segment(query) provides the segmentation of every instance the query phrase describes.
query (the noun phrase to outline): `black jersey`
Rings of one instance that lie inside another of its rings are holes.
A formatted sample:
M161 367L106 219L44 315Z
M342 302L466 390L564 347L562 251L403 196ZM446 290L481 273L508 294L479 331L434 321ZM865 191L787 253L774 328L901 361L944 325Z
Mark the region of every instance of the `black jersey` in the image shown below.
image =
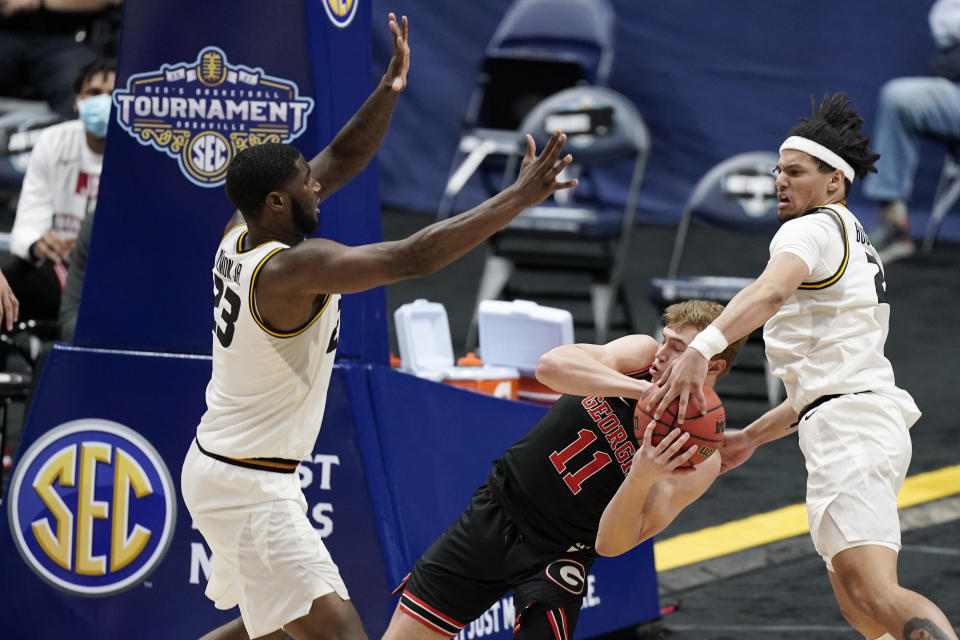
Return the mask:
M541 540L579 549L592 549L602 513L624 480L640 443L634 433L633 415L637 399L615 397L607 398L563 395L540 421L520 440L504 452L491 477L505 509L521 528ZM640 379L649 379L648 369L630 375Z

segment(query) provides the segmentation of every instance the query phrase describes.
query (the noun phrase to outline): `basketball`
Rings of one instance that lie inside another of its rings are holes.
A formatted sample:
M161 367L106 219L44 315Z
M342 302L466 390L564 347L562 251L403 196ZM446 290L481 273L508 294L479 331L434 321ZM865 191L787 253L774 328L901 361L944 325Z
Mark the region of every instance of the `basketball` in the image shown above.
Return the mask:
M719 398L711 387L704 386L703 391L706 402L706 410L695 409L693 401L689 401L683 424L675 424L679 411L679 398L674 400L667 408L658 420L652 435L652 444L657 445L675 426L690 434L685 449L692 444L698 445L698 450L688 462L680 467L691 467L704 461L713 454L722 441L725 424L725 411ZM650 390L638 402L634 414L634 435L641 442L647 425L653 418L653 414L645 409L645 400Z

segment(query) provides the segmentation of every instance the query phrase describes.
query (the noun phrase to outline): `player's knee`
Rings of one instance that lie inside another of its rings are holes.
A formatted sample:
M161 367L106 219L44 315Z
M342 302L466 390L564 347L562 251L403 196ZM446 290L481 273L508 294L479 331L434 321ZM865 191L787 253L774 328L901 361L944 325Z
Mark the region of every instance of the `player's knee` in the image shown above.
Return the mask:
M859 629L866 616L860 609L848 601L838 596L837 602L843 617L852 627Z
M871 581L858 572L847 572L846 575L837 573L847 598L838 598L838 602L845 619L856 627L856 620L877 620L894 605L896 595L897 585L888 585L875 580Z
M928 100L927 93L921 82L927 79L907 78L894 78L889 80L881 87L878 98L880 105L891 113L897 114L899 118L909 121L926 105Z
M324 640L369 640L357 615L354 613L350 615L337 616L328 632L324 637Z
M283 627L288 635L299 639L322 640L368 640L358 615L351 605L343 606L322 606L330 603L318 598L307 615Z

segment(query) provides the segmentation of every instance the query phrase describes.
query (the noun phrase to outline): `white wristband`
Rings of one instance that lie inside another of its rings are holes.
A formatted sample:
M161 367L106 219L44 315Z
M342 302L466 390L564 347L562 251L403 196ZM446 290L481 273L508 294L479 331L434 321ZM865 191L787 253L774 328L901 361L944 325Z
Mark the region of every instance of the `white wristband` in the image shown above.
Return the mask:
M729 344L723 333L716 327L711 324L699 333L690 343L688 347L694 349L704 356L708 361L714 356L724 350Z

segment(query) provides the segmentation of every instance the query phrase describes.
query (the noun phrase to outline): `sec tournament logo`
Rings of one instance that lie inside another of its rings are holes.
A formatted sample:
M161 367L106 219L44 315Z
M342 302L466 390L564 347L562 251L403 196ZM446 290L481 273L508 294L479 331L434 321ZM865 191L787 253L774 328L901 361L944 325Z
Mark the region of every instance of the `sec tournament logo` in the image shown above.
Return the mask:
M23 559L46 582L73 595L104 596L130 588L144 580L156 567L165 555L175 527L175 493L169 471L153 447L136 432L118 423L97 419L84 419L65 423L47 432L30 447L16 467L9 486L8 513L13 540Z
M225 53L217 47L210 46L201 50L193 63L163 64L159 70L135 74L129 78L125 89L117 89L113 94L116 116L122 128L141 144L154 148L177 160L183 174L194 184L204 187L214 187L224 184L228 163L240 151L247 147L268 142L289 142L304 133L313 104L312 98L299 96L299 87L291 82L268 75L261 69L229 64Z
M359 0L321 0L328 17L333 24L340 28L345 28L350 24L356 13Z

